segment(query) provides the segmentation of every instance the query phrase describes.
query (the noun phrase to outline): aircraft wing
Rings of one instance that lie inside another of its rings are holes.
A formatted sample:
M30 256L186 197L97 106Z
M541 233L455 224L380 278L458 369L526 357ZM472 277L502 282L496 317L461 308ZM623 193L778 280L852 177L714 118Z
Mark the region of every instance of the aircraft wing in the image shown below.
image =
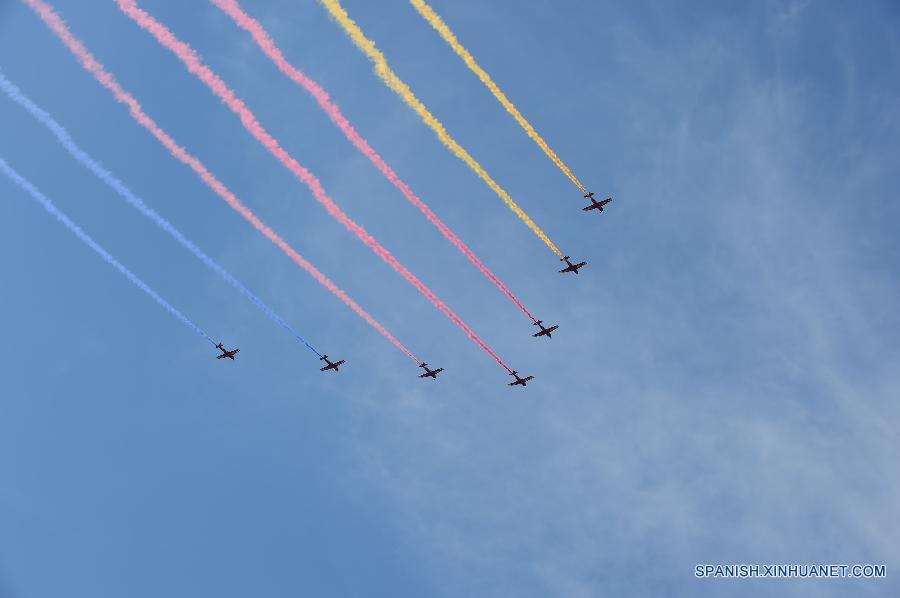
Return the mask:
M535 378L533 377L535 376L529 376L523 379L524 382L527 382Z
M222 359L226 357L226 356L227 355L224 354L216 356L217 359Z

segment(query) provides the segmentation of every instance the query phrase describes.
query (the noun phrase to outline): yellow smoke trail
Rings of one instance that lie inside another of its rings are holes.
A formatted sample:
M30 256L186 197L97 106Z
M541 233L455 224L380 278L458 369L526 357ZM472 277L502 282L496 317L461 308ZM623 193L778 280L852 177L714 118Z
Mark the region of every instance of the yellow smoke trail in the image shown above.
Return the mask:
M523 116L515 106L498 87L487 73L476 62L471 54L461 44L453 33L436 12L423 0L410 0L410 2L429 23L463 60L466 64L479 78L495 97L545 153L569 179L579 187L584 194L588 192L578 179Z
M357 24L351 19L338 0L319 0L344 30L358 48L363 51L374 64L376 73L386 85L401 97L437 135L442 142L459 158L475 171L507 205L553 252L562 258L563 254L549 238L513 200L506 191L497 184L474 158L448 134L444 126L424 105L412 92L408 86L391 70L385 57L371 40L367 38Z

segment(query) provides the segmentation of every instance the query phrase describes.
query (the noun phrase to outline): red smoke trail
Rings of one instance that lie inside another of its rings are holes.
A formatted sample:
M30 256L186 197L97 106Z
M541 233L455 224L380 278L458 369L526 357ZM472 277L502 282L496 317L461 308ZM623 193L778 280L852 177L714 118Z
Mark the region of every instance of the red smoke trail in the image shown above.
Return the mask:
M118 82L69 30L65 23L52 7L41 0L22 0L33 9L79 61L102 85L112 92L116 100L126 105L134 119L160 141L173 156L190 167L205 183L258 230L299 265L398 348L416 362L421 361L378 322L329 279L306 260L283 239L265 224L198 160L179 145L146 114L137 100L122 88Z
M489 279L533 321L537 321L532 315L504 284L432 211L407 185L355 129L343 114L338 105L331 100L327 92L316 82L286 60L281 51L259 22L252 18L242 9L237 0L209 0L215 5L232 18L237 25L250 33L260 48L277 66L284 74L311 94L320 106L351 143L372 162L391 183L434 224L447 239L455 246Z
M200 60L196 52L145 11L139 8L135 0L117 0L120 9L140 26L149 32L165 47L178 56L190 71L208 86L240 119L245 128L287 168L310 189L316 199L324 206L331 216L342 224L422 293L440 310L458 326L476 343L509 372L509 367L440 299L361 226L344 213L326 193L319 179L295 160L263 127L252 112L216 74Z

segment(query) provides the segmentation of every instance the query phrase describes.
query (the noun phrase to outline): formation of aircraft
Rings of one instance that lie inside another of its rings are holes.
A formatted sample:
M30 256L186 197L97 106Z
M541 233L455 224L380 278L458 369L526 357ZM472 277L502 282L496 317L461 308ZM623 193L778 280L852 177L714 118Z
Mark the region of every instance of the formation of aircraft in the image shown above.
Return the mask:
M235 355L240 351L239 347L229 351L225 348L223 343L216 344L216 348L222 351L222 354L216 356L217 359L223 359L228 358L234 361L235 359Z
M559 270L560 273L565 273L572 272L578 274L579 269L588 264L585 260L574 265L570 260L570 256L564 256L560 261L565 261L567 265L566 268Z
M605 206L611 202L612 198L608 197L600 201L596 200L593 192L586 192L584 198L590 200L591 204L585 207L581 211L597 210L602 212ZM566 267L558 271L562 273L570 273L578 274L580 269L588 264L585 260L574 264L569 256L565 256L560 259L566 263ZM541 329L531 336L536 337L543 337L552 338L552 333L558 329L559 325L544 326L542 320L536 320L533 324ZM442 372L445 368L430 369L427 363L423 362L418 366L425 371L417 377L422 378L428 378L437 379L437 375ZM323 355L320 360L325 361L327 365L321 367L319 371L326 371L330 370L339 371L339 366L347 362L342 359L335 362L330 361L327 355ZM217 356L217 359L228 358L235 361L235 355L241 350L237 348L229 351L225 348L223 343L218 343L217 348L221 350L222 354ZM516 379L508 386L526 386L529 381L533 380L535 376L520 377L515 370L510 373Z
M515 385L527 386L527 382L535 378L532 376L528 376L522 379L518 374L518 372L514 370L514 371L510 372L510 376L514 376L515 381L508 384L510 386L517 386Z
M434 370L429 369L427 363L423 362L418 366L426 371L418 376L420 378L424 378L429 377L436 380L438 374L444 370L444 368L438 368Z
M537 320L532 324L539 327L540 331L531 335L534 337L538 337L545 336L549 338L553 338L551 333L560 327L557 325L553 325L546 329L543 325L542 320Z
M603 212L605 206L613 201L611 196L599 201L595 198L593 192L586 192L583 197L592 202L581 210L586 212L594 210ZM531 335L536 338L541 337L552 338L552 333L558 329L559 325L544 326L543 320L535 320L532 325L539 327L539 331ZM565 256L560 259L566 263L566 267L558 271L562 273L571 273L578 274L580 269L587 265L586 261L573 263L570 256ZM443 372L444 368L430 369L427 363L423 362L418 365L425 371L417 376L421 378L430 378L436 380L439 373ZM320 360L325 361L326 365L320 368L320 372L330 370L339 371L339 366L343 365L346 361L342 359L334 362L329 359L328 355L323 355ZM507 384L511 386L526 386L529 381L533 380L535 376L520 377L517 371L513 370L510 374L515 380ZM223 352L216 359L223 359L227 358L234 360L240 349L227 350L222 342L215 346Z
M599 212L603 212L603 207L612 201L611 196L598 202L594 197L594 193L589 192L584 195L584 199L589 199L591 202L591 204L581 209L584 211L599 210Z
M339 371L339 366L345 363L346 361L342 359L336 362L330 361L327 354L321 357L320 360L326 361L327 365L320 368L320 371L325 371L330 370Z
M609 197L599 201L595 199L593 192L586 192L584 198L590 200L591 204L585 207L581 211L597 210L602 212L605 206L611 202L613 198ZM578 274L580 269L588 264L585 260L574 264L569 256L565 256L560 259L566 263L566 267L558 271L562 273L570 273ZM533 324L541 329L531 336L536 337L543 337L552 338L552 333L558 329L559 325L544 326L542 320L536 320ZM437 379L437 375L442 372L445 368L430 369L427 363L423 362L418 366L425 371L417 377L422 378L428 378ZM325 361L327 365L321 367L319 371L326 371L330 370L339 371L339 366L347 362L342 359L335 362L330 361L327 355L323 355L320 360ZM216 359L228 358L235 361L235 355L241 350L238 348L228 351L222 342L215 346L223 352ZM516 379L508 386L526 386L529 381L533 380L535 376L520 377L515 370L510 373Z

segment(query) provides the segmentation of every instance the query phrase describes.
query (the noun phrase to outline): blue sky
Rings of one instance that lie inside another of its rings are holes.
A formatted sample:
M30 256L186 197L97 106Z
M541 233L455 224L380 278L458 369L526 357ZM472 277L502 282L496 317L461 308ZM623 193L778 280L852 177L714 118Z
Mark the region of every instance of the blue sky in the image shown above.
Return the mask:
M897 239L900 139L900 14L891 2L622 3L537 0L435 1L433 6L577 175L592 189L617 200L602 216L582 213L580 195L405 0L347 0L346 7L422 100L564 250L591 263L579 278L559 276L554 256L374 77L369 64L315 1L257 0L244 6L266 26L290 59L328 89L365 138L539 317L562 325L551 341L532 340L529 322L352 148L307 95L281 75L227 18L206 2L147 1L141 4L196 48L339 203L465 319L511 366L538 377L527 389L508 389L503 371L411 287L329 217L301 186L180 63L109 3L55 2L72 29L173 136L201 159L262 217L425 360L447 368L438 382L415 379L414 365L256 233L128 117L23 4L0 0L0 69L68 128L76 141L281 314L320 350L349 359L339 375L325 376L307 350L80 166L23 109L0 97L0 154L108 250L215 338L243 348L236 363L214 361L208 345L110 268L7 180L0 180L0 373L0 597L160 596L759 596L897 596L900 555L898 437L900 243ZM714 581L693 578L696 563L874 563L887 565L886 580Z

